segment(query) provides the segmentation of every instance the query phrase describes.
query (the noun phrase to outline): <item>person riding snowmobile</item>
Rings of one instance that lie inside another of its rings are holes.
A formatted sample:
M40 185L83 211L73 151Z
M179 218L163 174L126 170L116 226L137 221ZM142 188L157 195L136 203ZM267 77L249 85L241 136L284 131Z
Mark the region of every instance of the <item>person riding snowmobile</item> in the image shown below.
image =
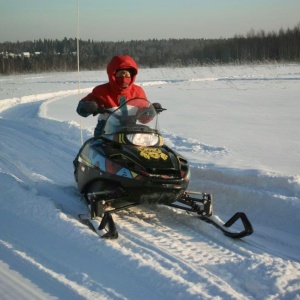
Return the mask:
M158 203L181 209L199 215L201 219L216 226L227 235L233 238L239 238L253 234L253 228L246 215L240 212L236 214L225 223L215 220L212 207L212 198L210 194L186 191L190 178L190 168L187 160L179 154L165 145L157 127L157 114L165 110L159 103L151 103L146 99L146 95L142 88L134 84L138 69L134 60L129 56L114 56L107 67L109 82L95 87L92 92L80 100L77 109L78 114L84 117L99 114L98 123L95 129L94 137L86 141L79 151L74 161L74 174L79 190L90 209L90 216L80 215L79 218L103 238L116 239L119 235L110 213L144 203ZM229 229L237 220L241 221L244 228L240 231L233 232ZM102 235L102 231L107 232Z
M107 83L96 86L93 91L82 99L80 101L77 108L77 112L80 116L85 117L92 115L96 115L99 113L98 122L93 135L96 137L100 136L104 127L108 115L105 110L113 111L114 110L127 101L133 98L142 98L146 99L146 95L143 89L134 83L138 72L138 67L133 58L127 55L121 56L114 56L108 64L107 67L107 72L109 81Z

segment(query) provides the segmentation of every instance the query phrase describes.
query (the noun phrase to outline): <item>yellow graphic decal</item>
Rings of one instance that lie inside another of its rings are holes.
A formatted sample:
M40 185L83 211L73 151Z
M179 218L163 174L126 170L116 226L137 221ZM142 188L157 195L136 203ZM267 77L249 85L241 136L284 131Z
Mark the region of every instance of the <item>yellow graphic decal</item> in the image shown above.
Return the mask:
M137 177L139 175L136 173L131 171L131 174L133 178Z
M138 147L139 153L140 151L140 156L141 156L147 159L160 159L167 160L168 158L169 157L158 148L154 148Z
M119 143L124 144L125 142L124 138L124 134L119 134Z
M164 143L163 137L159 136L159 146L162 146Z

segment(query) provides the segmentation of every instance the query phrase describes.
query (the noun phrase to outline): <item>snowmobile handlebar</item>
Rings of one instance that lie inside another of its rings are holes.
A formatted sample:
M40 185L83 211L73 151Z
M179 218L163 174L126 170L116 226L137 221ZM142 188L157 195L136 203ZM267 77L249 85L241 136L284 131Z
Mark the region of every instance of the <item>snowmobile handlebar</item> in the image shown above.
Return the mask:
M165 109L166 111L166 109L162 107L160 103L152 103L153 106L158 114L164 111Z
M96 113L94 113L94 115L101 114L106 114L104 113L112 114L113 111L112 111L108 109L103 106L98 106ZM158 114L168 109L162 107L160 103L152 103L152 105L156 111L157 113Z

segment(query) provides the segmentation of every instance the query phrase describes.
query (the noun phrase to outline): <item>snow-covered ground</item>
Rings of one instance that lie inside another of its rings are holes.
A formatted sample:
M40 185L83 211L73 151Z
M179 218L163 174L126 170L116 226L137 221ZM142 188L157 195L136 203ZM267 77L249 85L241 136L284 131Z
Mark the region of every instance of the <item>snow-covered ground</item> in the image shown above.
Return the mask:
M252 223L255 231L253 235L240 240L231 240L215 228L184 212L161 206L142 206L123 211L114 215L120 238L115 241L103 240L77 220L77 214L88 212L77 191L73 176L72 161L80 146L80 122L82 123L84 139L92 135L97 118L80 119L75 111L78 101L96 85L106 81L106 72L80 72L80 95L78 94L77 73L54 73L0 77L0 299L257 299L300 299L300 101L300 65L278 65L222 66L183 68L140 69L137 82L146 90L149 100L160 103L168 109L160 115L160 123L166 143L189 159L192 169L192 179L189 189L213 193L215 213L225 221L237 211L245 211Z

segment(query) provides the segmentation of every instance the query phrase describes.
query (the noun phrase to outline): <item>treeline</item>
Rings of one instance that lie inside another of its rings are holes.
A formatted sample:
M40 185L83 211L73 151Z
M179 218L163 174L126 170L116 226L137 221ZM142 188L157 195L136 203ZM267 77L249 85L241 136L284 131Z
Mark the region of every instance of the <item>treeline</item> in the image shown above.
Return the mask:
M140 67L184 66L214 64L242 64L252 62L300 62L300 22L295 28L267 33L263 31L257 32L251 31L245 36L237 36L227 39L165 39L159 40L155 39L140 41L98 42L91 40L79 41L80 70L98 70L106 67L108 61L115 55L127 54L132 56L138 63ZM11 43L11 42L0 43L0 74L8 74L30 72L72 71L77 70L77 39L65 38L61 40L49 40L49 39Z

